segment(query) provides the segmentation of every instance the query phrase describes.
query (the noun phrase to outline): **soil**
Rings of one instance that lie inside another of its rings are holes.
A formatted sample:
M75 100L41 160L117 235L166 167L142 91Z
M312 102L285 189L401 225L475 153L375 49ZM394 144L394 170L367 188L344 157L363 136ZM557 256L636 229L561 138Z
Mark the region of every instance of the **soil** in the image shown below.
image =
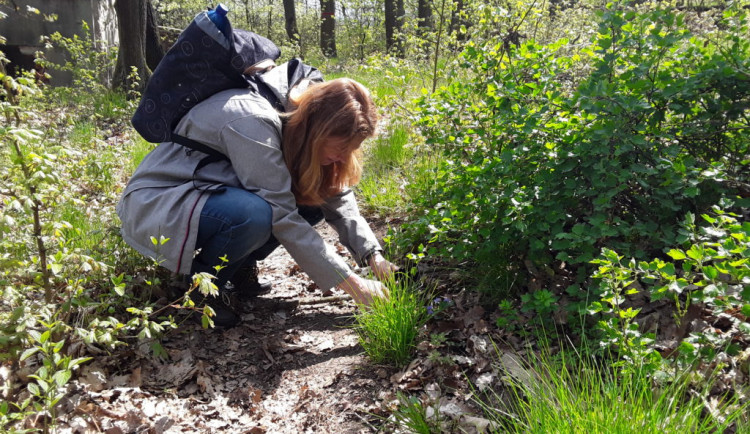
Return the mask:
M127 348L115 354L100 354L82 368L59 407L60 420L59 433L105 432L109 434L126 433L351 433L394 432L394 425L387 419L399 402L399 392L430 403L453 428L468 432L480 430L488 424L473 404L467 378L488 382L492 380L491 352L489 319L483 309L461 293L453 296L451 314L443 313L424 330L414 361L406 368L373 365L363 353L352 325L356 307L349 298L335 291L321 292L283 249L279 249L259 264L261 279L273 283L272 291L246 303L240 325L230 329L204 329L195 321L187 320L161 340L169 358L155 358L145 343L139 348ZM331 229L323 224L316 229L346 257L351 260ZM426 336L440 332L442 338L432 344Z

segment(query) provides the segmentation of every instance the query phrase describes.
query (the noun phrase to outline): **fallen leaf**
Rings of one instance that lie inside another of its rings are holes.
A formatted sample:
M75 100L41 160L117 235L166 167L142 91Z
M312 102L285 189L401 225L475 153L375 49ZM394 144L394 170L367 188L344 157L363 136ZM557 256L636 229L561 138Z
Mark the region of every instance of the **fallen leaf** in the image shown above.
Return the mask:
M485 313L485 309L478 305L472 308L464 313L463 317L464 327L472 327L482 318Z
M215 391L210 377L207 375L202 374L204 373L199 373L196 379L196 383L202 393L206 393L210 395L213 395Z
M104 389L107 383L107 373L101 366L94 364L84 366L78 380L81 383L88 386L88 390L94 392L99 392Z

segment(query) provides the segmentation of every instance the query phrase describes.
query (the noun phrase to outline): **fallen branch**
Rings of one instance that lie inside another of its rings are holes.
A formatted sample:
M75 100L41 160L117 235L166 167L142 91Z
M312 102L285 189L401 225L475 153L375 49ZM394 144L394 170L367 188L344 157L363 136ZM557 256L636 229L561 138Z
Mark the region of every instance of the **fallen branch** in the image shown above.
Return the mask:
M352 299L347 295L336 295L338 296L317 297L305 298L298 300L298 305L309 305L327 303L331 303L344 301Z

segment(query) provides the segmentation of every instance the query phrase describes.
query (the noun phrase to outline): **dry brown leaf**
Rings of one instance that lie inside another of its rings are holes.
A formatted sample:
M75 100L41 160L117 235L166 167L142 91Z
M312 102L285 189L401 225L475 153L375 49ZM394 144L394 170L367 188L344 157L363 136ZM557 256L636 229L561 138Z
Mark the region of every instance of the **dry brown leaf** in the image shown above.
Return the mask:
M107 373L105 369L97 364L85 365L82 370L79 380L82 384L86 385L88 390L94 392L99 392L105 388L107 381Z
M478 305L473 307L467 311L463 315L463 320L464 326L468 328L473 326L476 330L475 324L481 320L485 313L485 309Z
M196 384L198 385L199 389L202 393L206 393L210 395L213 395L215 391L211 380L210 376L199 373L196 379Z
M142 384L141 367L139 366L134 369L128 379L128 383L129 387L136 388L140 388Z

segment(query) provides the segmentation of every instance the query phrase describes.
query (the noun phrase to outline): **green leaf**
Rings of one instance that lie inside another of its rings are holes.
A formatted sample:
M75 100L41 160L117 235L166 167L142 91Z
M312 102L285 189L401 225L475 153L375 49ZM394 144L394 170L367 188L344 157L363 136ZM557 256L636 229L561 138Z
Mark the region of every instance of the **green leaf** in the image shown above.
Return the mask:
M40 351L40 347L33 347L25 350L21 355L19 359L19 361L23 361Z
M750 317L750 304L744 304L741 310L743 315L747 317Z
M31 382L27 384L27 388L30 393L35 396L39 396L41 395L41 391L37 383L36 383Z
M704 254L703 249L695 245L693 245L690 250L689 250L685 253L691 258L698 261L702 260L704 258Z
M667 254L675 260L681 260L686 259L686 255L682 250L676 249L671 249Z
M602 304L599 302L593 302L589 305L588 310L589 314L595 314L600 312L604 309L603 308Z
M675 276L675 268L673 263L663 263L659 268L659 270L662 274L663 275L668 277Z
M205 329L214 327L213 326L213 321L208 315L204 314L201 318L202 327Z
M619 314L620 318L628 319L632 319L635 318L640 311L640 309L638 309L628 308L624 310L620 310Z
M686 341L682 341L679 346L678 349L680 353L692 355L696 353L696 347L691 343Z
M72 368L79 365L89 361L93 359L92 357L82 357L80 358L76 358L69 362L68 367Z
M41 334L39 331L35 330L29 330L28 333L32 340L36 342L41 343Z
M53 275L57 276L58 275L59 275L62 270L63 269L62 264L56 263L51 263L50 265L49 263L49 268Z
M72 372L68 369L67 369L56 372L53 377L53 378L56 384L60 387L64 386L70 380L72 376Z
M45 381L39 378L37 378L37 383L36 383L42 390L45 393L49 391L50 385Z
M715 280L718 276L719 272L715 267L711 266L707 266L703 268L703 274L708 278L711 280Z
M688 197L692 198L698 196L699 192L700 194L700 189L697 187L689 187L684 190L684 193L687 198Z

